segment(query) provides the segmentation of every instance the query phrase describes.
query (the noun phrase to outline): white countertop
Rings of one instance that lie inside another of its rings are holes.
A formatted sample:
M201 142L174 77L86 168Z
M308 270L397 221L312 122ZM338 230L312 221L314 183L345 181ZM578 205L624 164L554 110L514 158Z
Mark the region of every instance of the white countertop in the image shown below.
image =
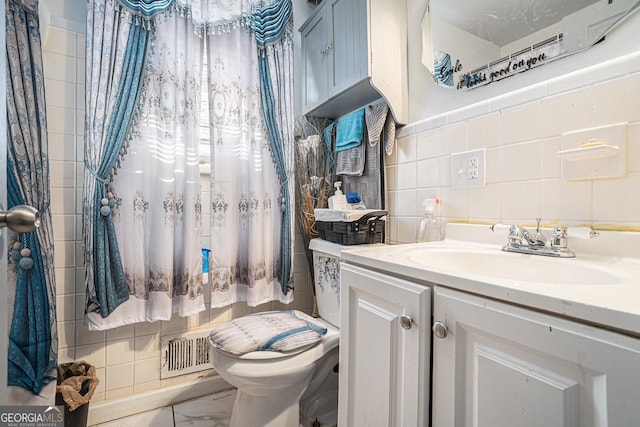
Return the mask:
M507 242L507 233L493 233L487 225L447 224L447 237L445 241L402 245L386 245L362 247L352 246L342 251L342 261L367 267L428 285L436 284L580 320L638 336L640 332L640 233L622 232L601 232L601 236L591 240L570 240L569 247L576 252L576 258L560 259L532 255L514 254L501 251L502 246ZM520 277L501 278L486 273L491 268L480 268L475 271L465 268L458 269L436 262L427 262L430 252L443 251L453 256L460 250L469 250L481 253L496 254L496 264L501 264L508 268L510 261L517 261L518 266L528 262L539 266L548 263L569 263L562 266L571 267L567 271L590 271L593 275L586 275L584 281L564 277L566 283L551 283L544 274L532 281L525 270ZM606 283L599 283L599 276L606 278ZM424 262L417 258L416 254L424 258Z

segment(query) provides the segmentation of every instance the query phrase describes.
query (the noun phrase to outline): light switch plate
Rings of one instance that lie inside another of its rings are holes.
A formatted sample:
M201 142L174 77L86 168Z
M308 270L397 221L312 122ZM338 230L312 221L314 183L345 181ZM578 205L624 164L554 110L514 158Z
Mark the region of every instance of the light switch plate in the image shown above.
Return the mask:
M485 148L475 150L451 154L451 179L452 187L480 187L485 186L486 178L485 168L486 162L486 152Z

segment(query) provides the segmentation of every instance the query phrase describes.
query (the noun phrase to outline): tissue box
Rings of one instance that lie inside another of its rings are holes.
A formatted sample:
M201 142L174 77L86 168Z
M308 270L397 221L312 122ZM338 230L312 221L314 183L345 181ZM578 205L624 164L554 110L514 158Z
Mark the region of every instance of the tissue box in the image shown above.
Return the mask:
M324 212L316 213L316 211L332 211L330 210L315 209L314 212L316 219L315 224L321 238L328 241L342 245L354 245L363 244L384 243L385 218L388 211L372 210L359 210L335 212ZM319 220L319 218L331 219L333 220ZM338 218L344 218L349 220L341 220Z

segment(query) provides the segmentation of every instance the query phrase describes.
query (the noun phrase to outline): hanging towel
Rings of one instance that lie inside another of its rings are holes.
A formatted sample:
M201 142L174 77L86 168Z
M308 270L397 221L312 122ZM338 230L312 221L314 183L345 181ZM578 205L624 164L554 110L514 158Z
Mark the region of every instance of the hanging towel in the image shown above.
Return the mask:
M370 146L375 146L379 141L387 115L389 108L385 101L377 104L367 106L366 108L365 117L366 127L369 139Z
M327 148L327 167L329 171L332 171L335 165L334 153L333 140L333 136L336 125L336 123L334 122L323 129L323 134Z
M357 146L346 150L340 151L336 153L336 175L357 176L362 176L365 167L366 157L366 148L367 144L362 143Z
M342 151L351 148L356 147L361 144L364 131L364 123L365 108L361 109L349 114L338 121L337 125L336 146L336 151Z
M390 155L393 151L396 139L396 124L392 114L389 109L384 127L383 133L384 149L386 154Z

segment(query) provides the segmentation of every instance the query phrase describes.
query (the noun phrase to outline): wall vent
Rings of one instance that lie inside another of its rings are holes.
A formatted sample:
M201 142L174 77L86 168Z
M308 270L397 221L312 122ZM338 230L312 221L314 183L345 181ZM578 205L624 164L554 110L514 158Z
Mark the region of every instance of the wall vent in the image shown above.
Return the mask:
M201 371L212 368L209 357L210 344L208 338L210 330L206 330L189 332L179 335L169 335L162 338L162 354L161 379L164 379L195 372Z

